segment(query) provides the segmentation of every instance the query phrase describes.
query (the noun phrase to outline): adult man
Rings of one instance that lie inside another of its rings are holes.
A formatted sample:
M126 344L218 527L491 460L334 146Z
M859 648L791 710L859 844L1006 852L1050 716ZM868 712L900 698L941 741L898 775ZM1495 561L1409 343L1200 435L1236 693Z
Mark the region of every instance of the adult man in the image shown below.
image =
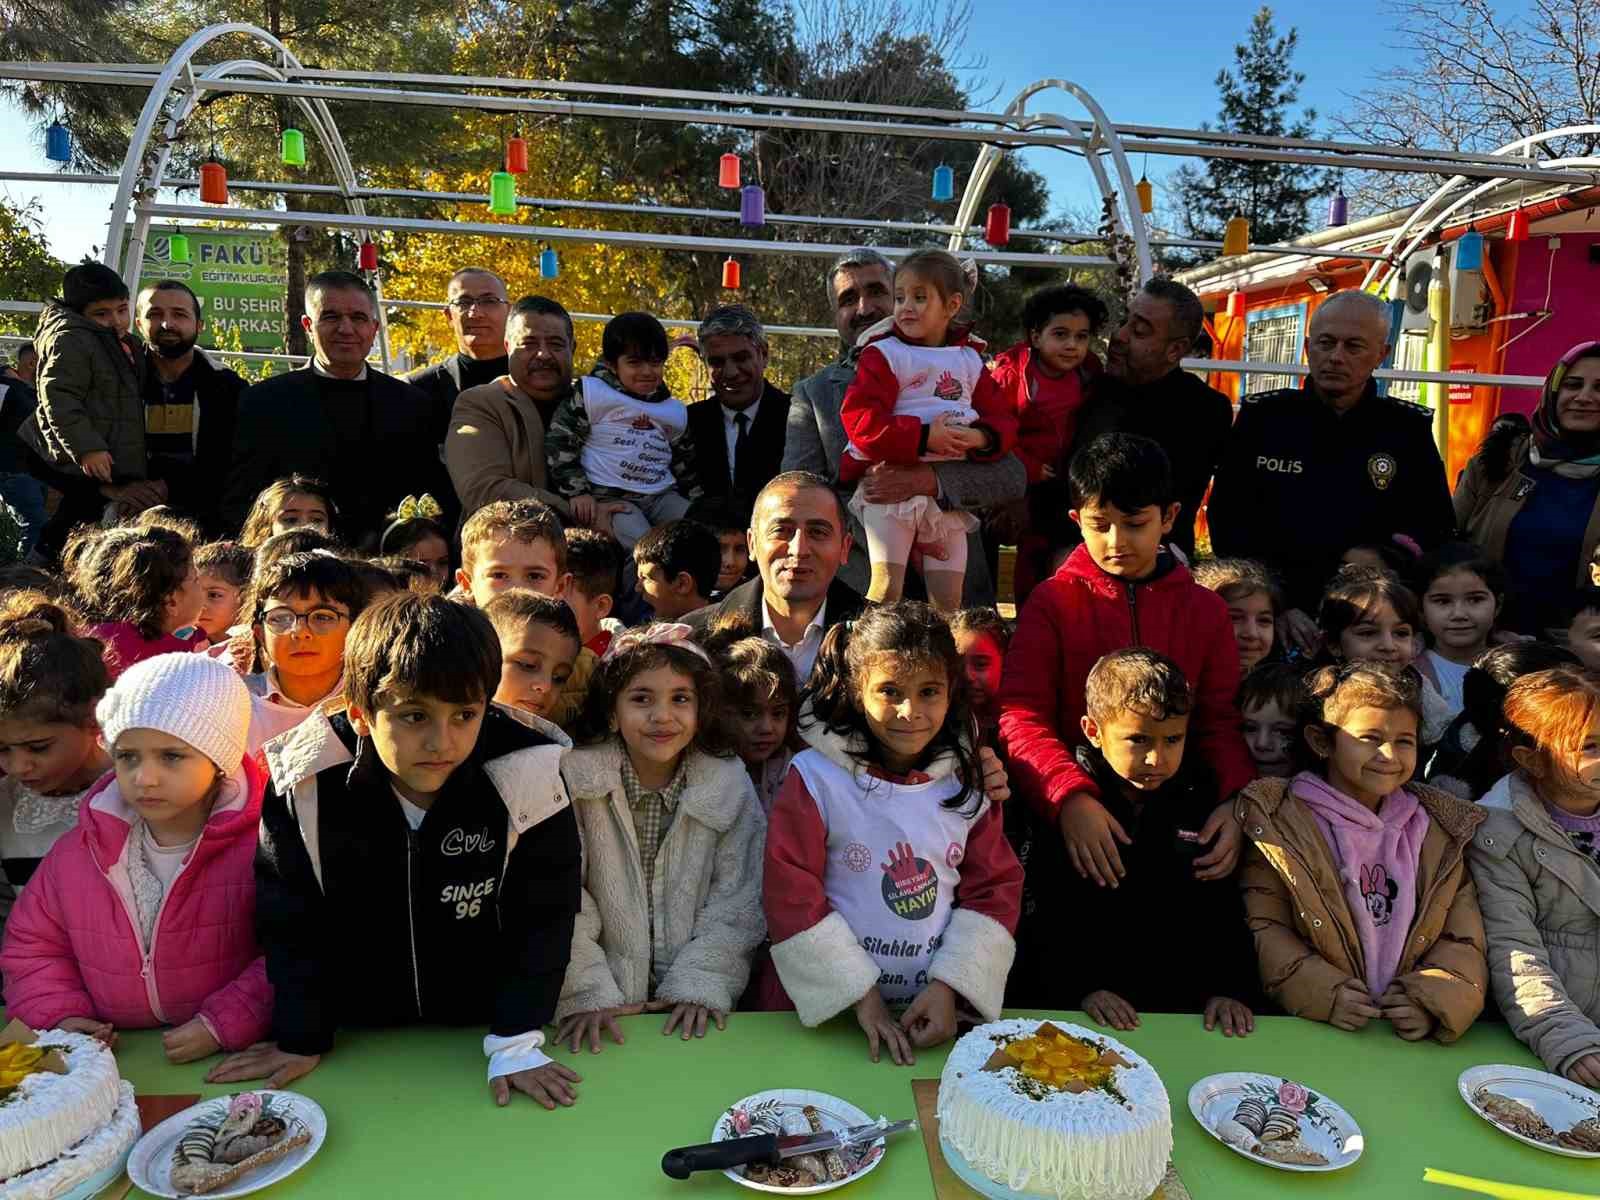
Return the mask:
M712 395L709 401L688 406L688 432L692 440L700 483L707 498L724 498L740 521L748 521L756 492L782 469L790 396L765 379L769 353L765 332L755 313L743 304L715 307L698 327L698 347L711 376Z
M860 247L835 260L827 280L827 289L841 343L841 361L797 383L790 406L782 470L813 472L837 484L837 466L848 443L839 414L844 393L854 376L856 340L862 332L893 313L893 264L877 251ZM979 510L1022 497L1026 487L1026 469L1013 454L996 463L950 462L904 466L873 464L858 485L869 503L897 503L919 495L936 496L943 508ZM970 535L963 593L963 604L993 604L994 590L977 530ZM869 564L860 527L852 517L848 523L852 538L848 560L841 568L841 578L858 591L864 591L869 581ZM838 493L846 500L851 489L845 487Z
M1200 301L1187 287L1166 278L1148 281L1131 303L1126 318L1110 339L1103 373L1096 381L1081 413L1074 441L1058 470L1058 480L1064 480L1069 459L1106 432L1128 432L1148 437L1160 444L1170 459L1181 509L1168 539L1192 559L1194 551L1193 521L1224 449L1233 415L1230 399L1178 365L1201 334L1204 313ZM1054 505L1064 514L1069 504Z
M1217 475L1209 514L1213 545L1219 554L1257 558L1280 572L1290 610L1285 621L1287 636L1306 649L1315 643L1316 627L1311 618L1327 580L1350 545L1407 534L1426 549L1449 537L1455 523L1444 468L1432 437L1431 412L1421 406L1377 395L1371 373L1389 356L1389 312L1385 303L1362 291L1343 291L1328 298L1313 314L1304 346L1311 375L1308 384L1246 397Z
M9 505L23 524L23 551L32 551L46 521L44 484L27 471L23 459L23 447L16 441L16 434L23 423L32 419L37 403L37 395L29 380L23 377L17 367L21 357L20 351L15 362L0 368L0 497Z
M38 351L32 343L25 343L17 350L11 372L31 387L36 386L36 378L39 359Z
M751 553L760 575L734 588L719 602L689 614L683 619L702 635L720 619L738 617L746 623L751 633L776 643L793 663L798 681L803 685L809 675L827 628L838 622L853 619L863 609L863 597L837 577L851 547L843 506L828 479L806 471L788 471L772 479L756 496L748 535Z
M200 302L188 285L168 278L142 288L136 303L137 325L147 347L143 376L148 477L167 484L167 502L194 515L213 537L229 532L221 524L219 501L230 461L239 399L247 384L234 371L214 366L195 346L204 325Z
M567 500L547 488L547 462L544 445L545 421L533 392L551 393L559 382L570 390L572 342L571 318L559 303L536 295L517 300L505 322L506 373L488 383L465 389L456 399L445 443L445 460L465 518L492 500L539 498L566 517L570 514Z
M304 325L311 335L315 353L309 366L253 385L242 395L233 451L233 463L223 513L230 527L238 528L257 493L276 478L298 472L328 481L339 509L338 529L352 545L374 541L387 513L405 495L426 492L439 496L449 484L438 455L438 438L429 397L414 386L369 367L365 361L377 332L376 299L361 275L334 269L313 276L306 284Z

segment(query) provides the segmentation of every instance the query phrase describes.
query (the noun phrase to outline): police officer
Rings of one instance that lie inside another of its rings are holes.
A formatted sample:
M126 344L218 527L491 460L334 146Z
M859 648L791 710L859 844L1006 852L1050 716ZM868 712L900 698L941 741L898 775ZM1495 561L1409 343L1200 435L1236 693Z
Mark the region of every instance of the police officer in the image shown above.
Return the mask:
M1432 412L1419 405L1379 396L1370 376L1390 353L1388 305L1361 290L1333 294L1313 315L1305 345L1311 378L1304 388L1288 388L1245 397L1216 477L1208 511L1213 547L1218 555L1253 558L1273 568L1283 580L1289 609L1284 622L1287 641L1309 651L1316 642L1315 612L1323 590L1346 548L1364 542L1388 542L1395 534L1407 534L1426 549L1448 538L1455 524L1444 468L1432 437Z

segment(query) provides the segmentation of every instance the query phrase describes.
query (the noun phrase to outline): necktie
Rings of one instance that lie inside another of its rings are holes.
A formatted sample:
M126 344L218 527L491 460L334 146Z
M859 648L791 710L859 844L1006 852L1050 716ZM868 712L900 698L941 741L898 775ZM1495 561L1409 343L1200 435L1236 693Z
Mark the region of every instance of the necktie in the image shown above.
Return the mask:
M742 490L747 487L748 481L746 477L748 472L747 453L749 418L747 414L741 411L735 414L735 424L737 429L732 477L736 488Z

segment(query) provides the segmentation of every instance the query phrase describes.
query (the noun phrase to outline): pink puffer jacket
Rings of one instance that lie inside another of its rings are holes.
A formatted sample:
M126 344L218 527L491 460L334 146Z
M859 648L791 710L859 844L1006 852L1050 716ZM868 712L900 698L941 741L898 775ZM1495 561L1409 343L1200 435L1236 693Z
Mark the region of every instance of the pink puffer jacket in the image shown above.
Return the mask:
M23 890L7 922L0 964L8 1013L37 1029L52 1027L67 1017L89 1017L129 1029L181 1024L198 1015L226 1051L243 1048L268 1036L273 995L254 933L255 888L253 866L265 774L247 757L240 772L228 783L199 840L165 897L149 947L143 946L126 860L133 847L134 810L121 798L114 773L108 773L83 800L77 827L57 841Z

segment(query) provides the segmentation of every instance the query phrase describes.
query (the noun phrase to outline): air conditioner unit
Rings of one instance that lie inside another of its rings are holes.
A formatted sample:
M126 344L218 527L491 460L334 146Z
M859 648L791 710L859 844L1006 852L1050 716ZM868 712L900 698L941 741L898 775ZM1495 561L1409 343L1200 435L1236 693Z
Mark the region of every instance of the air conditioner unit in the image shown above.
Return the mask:
M1493 311L1493 303L1481 270L1475 269L1465 270L1456 268L1453 255L1449 273L1450 303L1449 323L1452 332L1480 331L1486 328Z
M1413 253L1402 266L1400 295L1403 301L1400 328L1402 332L1415 332L1428 333L1432 327L1429 315L1428 293L1433 279L1435 250L1430 248Z

